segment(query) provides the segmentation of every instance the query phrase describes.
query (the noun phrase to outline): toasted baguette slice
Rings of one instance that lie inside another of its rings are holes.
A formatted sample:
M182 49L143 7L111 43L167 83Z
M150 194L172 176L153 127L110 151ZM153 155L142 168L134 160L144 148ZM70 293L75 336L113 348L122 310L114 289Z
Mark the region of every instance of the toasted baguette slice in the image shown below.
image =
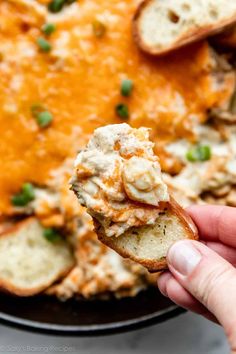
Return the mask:
M107 237L104 232L102 225L96 220L94 220L97 235L101 242L113 249L123 257L132 259L145 267L151 272L161 271L167 269L166 255L169 248L176 241L184 239L189 239L198 240L198 233L196 227L191 219L181 207L172 199L171 200L166 210L162 212L154 225L150 225L138 227L134 227L118 237Z
M189 43L195 42L219 32L236 23L236 1L232 0L145 0L139 7L135 15L133 24L134 36L139 46L145 51L150 54L161 55L168 53Z
M19 296L29 296L34 295L44 290L70 270L74 263L72 255L68 246L63 240L52 244L43 237L43 229L37 219L32 217L18 224L0 235L0 288L3 290Z

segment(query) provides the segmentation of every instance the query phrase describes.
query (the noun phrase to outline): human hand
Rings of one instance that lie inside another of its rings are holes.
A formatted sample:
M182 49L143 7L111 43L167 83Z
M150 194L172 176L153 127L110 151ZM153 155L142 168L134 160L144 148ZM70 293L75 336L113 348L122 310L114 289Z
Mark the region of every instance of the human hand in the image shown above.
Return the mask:
M158 285L162 294L169 297L175 303L183 307L221 324L224 329L233 353L236 353L236 248L236 208L232 208L223 206L194 206L187 209L189 213L199 230L201 243L196 241L185 240L177 242L169 249L167 257L169 267L169 271L162 274L158 280Z

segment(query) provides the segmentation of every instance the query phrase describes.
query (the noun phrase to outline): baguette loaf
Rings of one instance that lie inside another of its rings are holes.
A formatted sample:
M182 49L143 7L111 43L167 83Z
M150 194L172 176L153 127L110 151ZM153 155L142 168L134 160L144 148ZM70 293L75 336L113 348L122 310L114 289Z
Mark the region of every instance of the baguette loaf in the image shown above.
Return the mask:
M197 41L222 31L236 23L236 1L220 0L145 0L139 7L134 17L133 28L134 37L141 49L150 54L159 55L163 55L186 45Z

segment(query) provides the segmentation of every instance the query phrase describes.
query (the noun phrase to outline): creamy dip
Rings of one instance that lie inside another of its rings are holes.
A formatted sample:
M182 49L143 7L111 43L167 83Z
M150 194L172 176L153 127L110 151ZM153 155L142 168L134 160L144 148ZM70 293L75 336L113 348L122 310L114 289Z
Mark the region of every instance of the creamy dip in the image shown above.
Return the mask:
M153 144L149 139L149 129L145 128L134 129L127 124L118 124L114 125L110 125L96 129L86 148L79 153L75 162L75 172L72 182L72 188L75 192L81 204L87 207L89 212L105 225L105 231L108 236L120 235L128 228L134 226L139 226L154 223L158 216L160 211L160 202L169 202L169 197L167 186L162 180L160 164L159 165L158 157L153 154Z

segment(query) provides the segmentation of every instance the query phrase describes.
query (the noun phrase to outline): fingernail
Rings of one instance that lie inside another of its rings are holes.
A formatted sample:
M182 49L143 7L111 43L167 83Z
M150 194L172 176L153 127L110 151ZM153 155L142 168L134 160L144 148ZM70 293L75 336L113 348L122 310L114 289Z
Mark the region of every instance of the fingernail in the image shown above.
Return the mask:
M199 263L202 257L201 253L198 251L190 241L180 241L176 243L169 249L168 256L167 256L169 264L177 271L184 276L187 276L193 272L193 271Z

